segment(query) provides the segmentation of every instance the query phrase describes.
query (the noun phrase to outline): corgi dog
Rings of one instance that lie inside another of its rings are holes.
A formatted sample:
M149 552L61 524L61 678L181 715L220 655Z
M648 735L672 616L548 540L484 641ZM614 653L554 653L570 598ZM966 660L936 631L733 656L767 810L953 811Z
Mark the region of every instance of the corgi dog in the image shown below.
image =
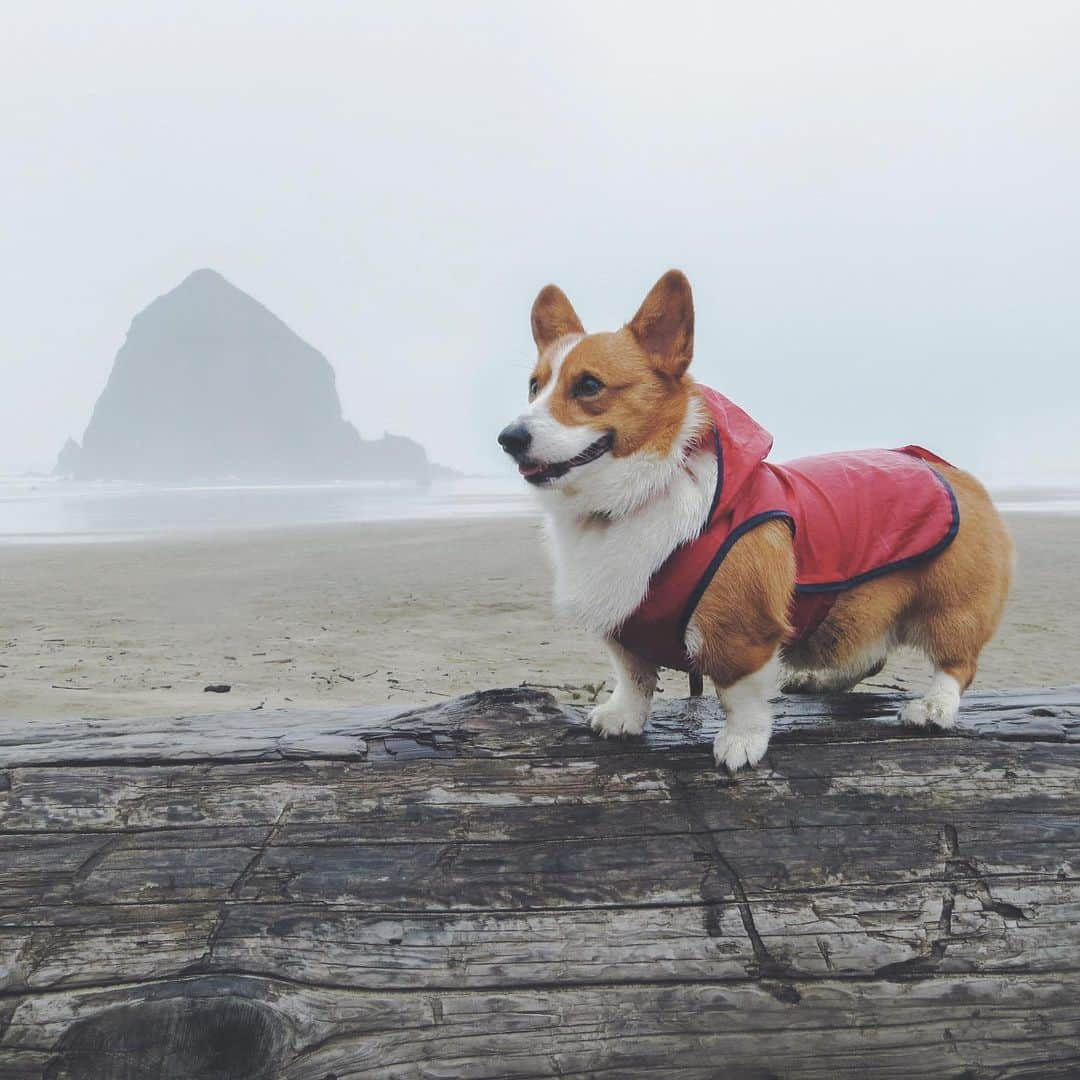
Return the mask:
M615 689L589 716L592 729L604 737L637 735L647 724L659 666L677 667L714 682L726 719L714 742L715 761L731 770L757 764L766 752L772 728L770 702L780 684L785 692L842 692L880 670L892 648L909 644L924 653L934 668L926 693L904 705L900 717L908 725L951 728L982 651L999 623L1011 581L1012 542L985 489L975 478L920 447L826 454L777 465L766 460L772 436L719 393L696 383L688 372L693 353L694 309L690 283L675 269L660 277L628 324L613 332L587 333L567 296L553 284L541 289L531 309L531 327L538 355L528 382L528 406L497 438L542 501L554 564L557 607L605 641L614 667Z

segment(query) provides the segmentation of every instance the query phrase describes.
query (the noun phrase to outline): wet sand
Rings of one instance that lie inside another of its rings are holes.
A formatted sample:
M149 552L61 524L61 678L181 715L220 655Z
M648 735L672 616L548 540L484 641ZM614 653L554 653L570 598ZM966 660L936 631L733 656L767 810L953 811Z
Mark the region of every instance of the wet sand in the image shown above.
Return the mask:
M121 542L0 547L0 714L7 718L148 716L278 706L338 707L361 703L430 702L478 689L527 683L555 688L563 699L587 701L610 676L603 647L553 614L540 523L532 519L479 520L326 526ZM1080 516L1025 513L1007 515L1020 556L1016 582L1003 626L985 653L976 686L1000 688L1080 683ZM927 670L924 660L902 654L869 684L918 687ZM661 684L666 694L685 695L686 678L675 673ZM211 683L231 686L226 694L207 693Z

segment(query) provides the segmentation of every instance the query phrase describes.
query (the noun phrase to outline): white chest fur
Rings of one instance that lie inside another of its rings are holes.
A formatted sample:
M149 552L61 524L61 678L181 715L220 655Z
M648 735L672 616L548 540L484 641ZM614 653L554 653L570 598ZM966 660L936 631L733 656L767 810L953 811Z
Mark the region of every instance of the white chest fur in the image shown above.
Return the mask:
M697 536L707 517L715 491L718 461L711 447L706 447L682 463L680 454L670 461L641 461L633 464L650 472L648 479L656 493L629 511L608 517L584 513L576 500L561 498L556 492L546 501L547 527L555 568L555 597L557 607L587 629L609 637L642 602L650 579L675 548ZM647 480L645 476L635 477L631 462L619 462L628 467L621 481L628 485ZM657 484L657 471L664 471L666 483Z

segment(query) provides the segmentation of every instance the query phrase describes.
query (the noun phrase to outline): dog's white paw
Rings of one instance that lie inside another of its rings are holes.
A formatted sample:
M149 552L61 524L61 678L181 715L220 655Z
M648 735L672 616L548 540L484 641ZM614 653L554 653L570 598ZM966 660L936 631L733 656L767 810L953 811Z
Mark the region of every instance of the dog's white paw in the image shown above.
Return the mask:
M716 764L733 771L745 766L754 766L759 762L766 752L769 742L769 730L730 731L726 726L714 738L713 750Z
M633 736L641 734L649 718L649 708L633 707L617 701L613 697L603 704L596 707L589 713L589 722L592 730L603 737Z
M930 692L926 697L909 701L900 711L899 717L905 725L916 727L932 726L943 729L950 729L954 727L959 705L954 694Z

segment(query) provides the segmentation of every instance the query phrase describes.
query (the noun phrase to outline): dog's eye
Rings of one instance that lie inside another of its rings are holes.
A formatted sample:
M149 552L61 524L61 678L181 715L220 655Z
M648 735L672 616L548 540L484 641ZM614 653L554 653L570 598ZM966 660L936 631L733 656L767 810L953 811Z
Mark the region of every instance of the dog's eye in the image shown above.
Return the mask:
M532 377L529 382L528 391L529 400L532 400L537 394L539 387L538 381L536 377Z
M574 397L589 397L597 395L604 389L604 385L601 380L590 374L583 374L574 384L572 392Z

